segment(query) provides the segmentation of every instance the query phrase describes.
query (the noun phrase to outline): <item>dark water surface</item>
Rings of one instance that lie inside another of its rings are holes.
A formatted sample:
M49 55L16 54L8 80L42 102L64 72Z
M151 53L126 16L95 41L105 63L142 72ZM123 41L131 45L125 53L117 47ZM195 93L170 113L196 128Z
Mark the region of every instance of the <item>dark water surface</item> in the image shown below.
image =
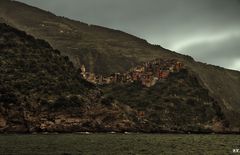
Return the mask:
M116 155L120 154L126 155L144 155L175 154L217 154L215 155L224 154L233 154L233 149L240 149L240 135L206 135L184 134L91 134L87 135L81 134L52 134L44 135L42 134L30 135L9 134L11 135L0 135L0 155L6 155L53 155Z

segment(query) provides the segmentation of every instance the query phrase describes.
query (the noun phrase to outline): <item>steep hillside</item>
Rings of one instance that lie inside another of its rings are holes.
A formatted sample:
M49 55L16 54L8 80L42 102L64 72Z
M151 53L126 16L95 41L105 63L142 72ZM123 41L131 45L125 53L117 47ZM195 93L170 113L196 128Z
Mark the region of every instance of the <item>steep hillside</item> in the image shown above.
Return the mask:
M240 118L240 90L240 72L229 70L214 66L196 62L190 57L178 54L174 52L165 49L159 46L149 44L144 40L120 31L110 29L98 26L91 25L61 17L58 17L51 13L17 2L6 0L0 0L0 21L5 22L34 36L48 41L53 47L60 50L63 54L68 56L73 62L75 66L79 65L79 61L87 67L87 70L100 74L109 74L117 72L124 72L139 63L157 58L175 58L181 60L191 72L193 72L199 81L200 85L207 89L212 97L215 99L220 106L229 123L231 130L239 131L240 123L237 118Z
M42 40L37 40L21 31L19 31L4 24L0 24L0 112L0 132L24 132L51 131L66 132L81 131L122 130L134 130L136 127L131 119L135 119L135 111L127 106L121 105L114 101L106 103L107 99L105 99L99 89L82 78L79 70L76 70L66 56L61 56L59 51L55 50L46 42ZM101 122L104 118L108 121ZM128 120L128 122L123 121Z
M206 132L211 129L215 131L228 131L228 123L225 119L225 117L221 110L218 103L213 98L209 96L209 93L207 89L202 88L194 74L190 72L186 69L182 69L178 72L172 73L171 72L168 78L158 81L154 86L150 87L144 86L139 80L133 83L119 84L115 84L107 85L102 87L104 94L108 96L108 98L115 98L119 101L128 105L133 108L138 110L141 120L147 124L153 130L177 131Z
M146 41L135 37L126 33L94 25L90 25L83 23L70 20L66 18L58 17L50 13L26 5L18 2L13 2L7 0L1 1L0 16L6 22L11 25L37 37L48 41L54 48L61 49L64 55L68 55L75 63L77 55L83 65L84 64L90 72L103 73L123 72L131 66L132 68L137 63L141 61L145 61L161 55L166 52L164 49L157 46L150 46Z

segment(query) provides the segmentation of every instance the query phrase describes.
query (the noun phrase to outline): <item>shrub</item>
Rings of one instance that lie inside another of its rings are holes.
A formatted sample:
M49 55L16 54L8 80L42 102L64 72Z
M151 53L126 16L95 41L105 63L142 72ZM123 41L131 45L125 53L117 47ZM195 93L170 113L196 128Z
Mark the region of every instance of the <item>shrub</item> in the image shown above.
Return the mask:
M69 100L70 100L70 105L73 106L83 106L84 102L83 99L78 98L80 97L75 96L71 96Z
M63 97L59 97L54 103L52 106L52 108L56 109L63 108L67 106L69 102L67 98Z
M52 108L56 109L67 108L75 107L79 107L83 106L84 102L81 98L80 100L79 97L75 96L70 96L72 97L68 98L62 96L60 97L56 100L52 106Z
M108 106L112 105L112 104L114 100L115 99L111 96L105 98L104 97L101 101L102 104Z

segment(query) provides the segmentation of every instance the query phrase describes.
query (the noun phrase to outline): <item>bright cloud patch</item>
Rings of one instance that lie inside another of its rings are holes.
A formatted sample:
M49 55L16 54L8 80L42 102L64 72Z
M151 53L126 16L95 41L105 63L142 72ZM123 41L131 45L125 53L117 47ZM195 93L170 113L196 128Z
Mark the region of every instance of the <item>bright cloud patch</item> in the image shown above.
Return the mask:
M232 66L228 67L231 69L236 70L240 70L240 59L239 59L235 61L234 61Z
M220 33L222 34L209 35L211 36L207 35L202 35L201 37L201 35L196 37L192 37L176 43L172 45L171 49L175 50L176 51L180 51L190 46L193 46L204 43L204 42L209 43L218 42L229 39L230 38L235 37L240 35L240 31L238 30L236 31L228 32Z

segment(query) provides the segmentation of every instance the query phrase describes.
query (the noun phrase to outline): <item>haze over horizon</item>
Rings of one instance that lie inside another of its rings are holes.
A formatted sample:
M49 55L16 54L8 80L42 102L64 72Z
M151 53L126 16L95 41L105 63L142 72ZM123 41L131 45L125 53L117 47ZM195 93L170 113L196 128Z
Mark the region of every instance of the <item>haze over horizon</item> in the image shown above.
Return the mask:
M240 70L240 0L231 0L227 1L223 0L183 0L179 1L175 0L151 0L147 1L141 0L133 0L130 2L126 0L119 1L113 0L90 0L86 1L82 0L57 0L43 0L39 1L25 0L17 0L28 4L54 13L59 16L63 16L91 24L104 26L109 28L118 29L145 39L150 43L157 44L174 51L192 56L195 60L236 70Z

